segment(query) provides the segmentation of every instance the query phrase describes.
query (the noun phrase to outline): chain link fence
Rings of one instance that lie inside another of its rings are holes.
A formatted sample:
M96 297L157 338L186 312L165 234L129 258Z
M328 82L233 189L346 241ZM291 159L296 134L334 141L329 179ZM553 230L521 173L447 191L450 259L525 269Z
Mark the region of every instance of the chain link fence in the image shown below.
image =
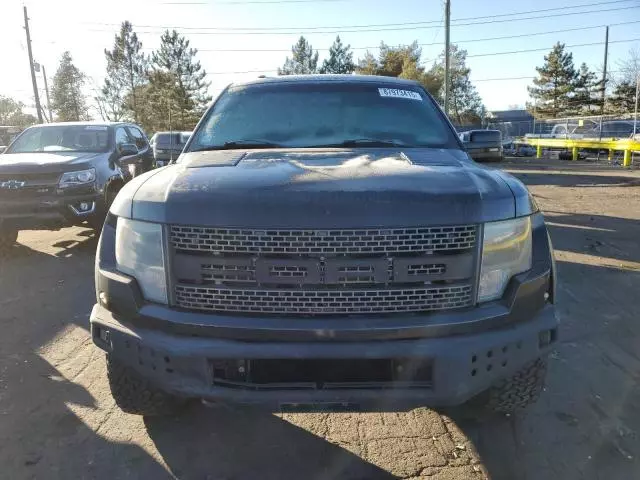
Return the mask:
M530 135L549 136L553 138L629 138L635 134L640 134L640 123L636 119L633 113L618 115L581 116L550 119L529 119L518 121L503 121L489 118L485 128L501 130L504 139L511 139L523 137Z

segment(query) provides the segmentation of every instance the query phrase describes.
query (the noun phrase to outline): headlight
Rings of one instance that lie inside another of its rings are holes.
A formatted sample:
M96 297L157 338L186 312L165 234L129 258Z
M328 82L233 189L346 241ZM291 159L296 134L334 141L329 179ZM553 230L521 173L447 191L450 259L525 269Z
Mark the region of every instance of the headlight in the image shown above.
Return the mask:
M118 218L116 230L116 264L118 270L137 279L145 299L164 304L168 304L164 258L164 243L161 225L122 218Z
M509 280L515 275L531 269L532 259L532 237L530 217L522 217L513 220L485 223L484 232L481 269L478 292L478 302L490 301L501 297Z
M96 177L95 172L95 168L85 170L72 172L63 173L59 183L59 187L62 188L70 186L81 185L93 182Z

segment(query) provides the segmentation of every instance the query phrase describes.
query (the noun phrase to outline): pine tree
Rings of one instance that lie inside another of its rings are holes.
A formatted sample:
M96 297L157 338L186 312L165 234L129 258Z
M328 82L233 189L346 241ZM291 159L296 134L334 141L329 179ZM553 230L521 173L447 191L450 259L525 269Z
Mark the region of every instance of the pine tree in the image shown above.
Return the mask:
M449 71L450 75L449 92L449 115L454 122L459 125L480 124L484 118L485 110L482 100L475 87L470 80L470 68L466 66L466 60L467 52L453 43L450 47L450 67ZM444 52L442 52L437 63L433 67L430 72L433 77L437 79L442 79L441 86L438 97L444 99L444 83L445 57Z
M115 36L113 49L104 51L107 62L107 76L100 94L99 102L104 115L110 120L116 121L126 118L139 122L140 118L139 111L141 107L135 94L137 88L147 83L146 73L148 61L141 51L142 45L132 27L130 22L124 21L121 26L120 33Z
M633 112L635 107L636 84L628 81L621 81L616 85L614 90L607 103L609 108L612 113L623 114Z
M534 86L528 87L528 91L536 106L536 115L541 117L552 118L564 116L571 113L571 98L579 75L574 66L572 53L565 52L565 45L557 42L549 54L544 57L544 65L536 68L539 77L533 80Z
M344 46L339 36L337 36L329 51L329 58L324 60L322 66L318 72L322 74L351 74L356 69L353 59L353 54L350 50L350 45Z
M193 128L203 113L211 99L207 92L210 82L206 82L206 72L195 58L198 49L190 48L190 42L174 30L170 33L167 29L161 37L160 49L152 53L152 72L148 75L151 84L150 91L155 92L150 98L153 102L153 113L171 105L174 121L172 125L174 129L188 130Z
M313 48L303 36L301 36L297 43L292 48L292 58L287 57L282 68L278 68L278 75L284 75L313 74L317 73L318 55L319 57L318 51L314 52Z
M53 78L52 86L51 107L55 113L58 121L74 121L87 120L89 117L85 97L81 91L85 83L85 76L73 63L71 55L69 51L65 51L61 57L60 64Z
M577 115L590 115L594 114L596 109L601 105L601 89L602 81L597 79L596 73L590 70L586 64L582 63L576 77L573 88L573 94L570 100L569 109L569 113Z

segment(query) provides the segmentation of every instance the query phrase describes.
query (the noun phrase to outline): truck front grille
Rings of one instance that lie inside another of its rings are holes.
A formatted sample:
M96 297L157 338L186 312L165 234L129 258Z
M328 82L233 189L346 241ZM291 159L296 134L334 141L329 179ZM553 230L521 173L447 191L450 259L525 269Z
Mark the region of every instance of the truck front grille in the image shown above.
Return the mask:
M176 285L175 290L175 298L178 306L188 309L220 312L256 314L260 313L279 314L323 315L435 311L467 307L472 303L472 285L453 285L406 289L321 290L246 289L220 288L184 285Z
M331 230L325 231L303 230L265 230L177 226L170 226L171 273L174 305L188 310L239 314L308 315L341 315L439 311L469 307L474 301L474 287L477 253L477 227L473 225L442 227Z
M438 252L462 250L472 248L476 239L476 229L475 225L432 227L379 229L302 230L272 230L216 228L172 225L170 235L172 244L177 250L225 253L275 254L296 254L300 255L319 254L384 254Z

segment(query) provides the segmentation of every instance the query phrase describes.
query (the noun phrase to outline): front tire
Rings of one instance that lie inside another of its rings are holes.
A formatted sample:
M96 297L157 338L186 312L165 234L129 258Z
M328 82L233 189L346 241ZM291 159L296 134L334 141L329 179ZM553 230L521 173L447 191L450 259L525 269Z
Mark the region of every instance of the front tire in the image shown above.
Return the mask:
M146 416L160 416L169 415L176 412L184 405L185 401L151 385L148 380L129 367L119 362L107 354L106 358L108 381L113 398L120 409L127 413Z
M527 364L513 376L502 380L490 388L486 393L486 402L485 407L489 412L502 414L513 413L523 409L533 403L537 401L544 388L547 369L547 358L540 358Z
M0 258L4 258L9 256L11 249L15 244L17 240L18 234L18 229L11 229L9 230L0 230Z

